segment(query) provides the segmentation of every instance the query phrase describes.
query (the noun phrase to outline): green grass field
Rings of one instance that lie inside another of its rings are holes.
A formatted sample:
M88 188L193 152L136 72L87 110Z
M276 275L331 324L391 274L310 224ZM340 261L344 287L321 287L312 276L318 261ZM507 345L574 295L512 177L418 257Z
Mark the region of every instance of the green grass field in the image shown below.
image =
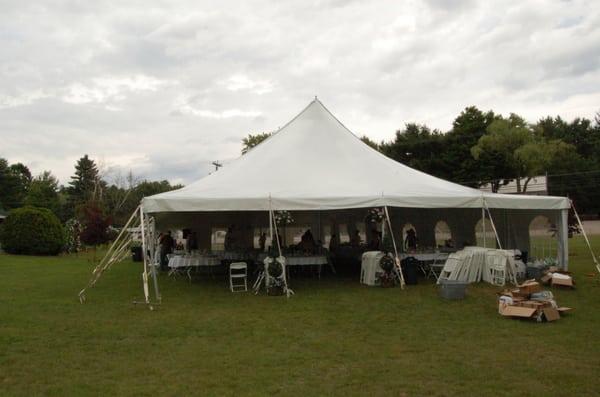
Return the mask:
M366 288L353 279L303 279L292 284L296 294L292 299L229 293L225 280L207 278L191 284L182 279L159 278L164 302L155 312L130 302L141 297L140 265L128 262L116 265L88 294L86 304L80 304L76 295L86 283L93 265L87 256L27 257L0 255L0 395L154 395L288 395L305 396L328 395L430 395L483 395L504 396L597 395L600 387L600 285L589 255L580 238L571 240L571 265L577 284L577 290L553 290L559 304L576 308L571 314L552 324L506 319L497 314L495 288L484 284L469 286L467 300L450 302L438 299L433 283L400 289Z

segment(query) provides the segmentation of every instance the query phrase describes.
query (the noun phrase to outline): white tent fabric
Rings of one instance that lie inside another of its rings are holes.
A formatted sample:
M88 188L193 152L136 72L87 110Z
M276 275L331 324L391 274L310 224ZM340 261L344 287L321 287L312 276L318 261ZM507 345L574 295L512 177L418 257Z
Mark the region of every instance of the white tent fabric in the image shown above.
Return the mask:
M570 207L568 199L561 197L510 195L487 193L437 178L406 166L383 155L362 142L332 115L316 98L298 115L271 137L222 169L181 189L148 197L143 200L142 206L147 213L168 212L223 211L294 210L326 210L385 206L415 208L478 208L531 209L560 210Z

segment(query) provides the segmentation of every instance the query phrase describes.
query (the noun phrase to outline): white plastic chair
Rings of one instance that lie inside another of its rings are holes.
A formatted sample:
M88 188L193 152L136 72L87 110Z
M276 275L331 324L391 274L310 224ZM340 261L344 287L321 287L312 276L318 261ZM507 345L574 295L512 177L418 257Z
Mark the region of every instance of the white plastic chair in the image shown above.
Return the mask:
M243 292L247 291L247 264L244 262L235 262L230 264L229 270L229 274L230 288L231 292Z

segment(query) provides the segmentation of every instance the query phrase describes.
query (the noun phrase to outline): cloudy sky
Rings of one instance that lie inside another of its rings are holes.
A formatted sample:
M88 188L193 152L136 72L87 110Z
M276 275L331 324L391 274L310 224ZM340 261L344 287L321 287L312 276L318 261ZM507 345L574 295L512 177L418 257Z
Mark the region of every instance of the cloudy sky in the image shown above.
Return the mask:
M473 104L484 110L519 113L531 121L549 115L593 117L600 107L600 1L473 1L457 0L401 1L167 1L0 1L0 157L27 164L35 174L48 169L67 183L76 159L87 153L108 170L132 170L137 176L187 183L209 173L211 160L228 160L239 156L241 138L250 133L276 130L300 111L316 96L355 133L379 140L389 138L407 122L418 122L446 131L463 108Z

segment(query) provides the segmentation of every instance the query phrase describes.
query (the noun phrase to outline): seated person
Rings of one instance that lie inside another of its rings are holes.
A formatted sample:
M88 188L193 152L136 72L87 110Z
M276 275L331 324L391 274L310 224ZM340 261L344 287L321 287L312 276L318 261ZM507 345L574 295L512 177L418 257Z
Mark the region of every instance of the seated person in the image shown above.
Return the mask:
M314 252L316 247L316 244L314 238L309 228L302 236L301 239L300 243L298 244L298 248L303 251L308 252Z

